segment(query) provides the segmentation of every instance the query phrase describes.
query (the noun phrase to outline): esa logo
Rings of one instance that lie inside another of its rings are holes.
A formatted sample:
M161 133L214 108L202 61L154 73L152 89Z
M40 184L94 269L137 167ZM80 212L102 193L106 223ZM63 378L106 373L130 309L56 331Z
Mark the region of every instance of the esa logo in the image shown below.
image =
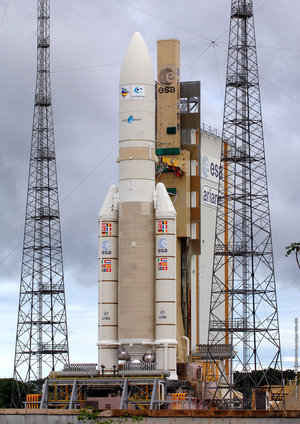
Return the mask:
M163 238L161 238L160 240L159 238L158 245L158 253L166 253L168 252L167 245L167 240Z
M159 86L158 91L160 94L167 93L165 94L170 93L175 93L175 87L173 86L169 87L171 86L166 86L164 87L160 87Z
M202 158L202 177L213 181L218 181L218 180L223 178L223 167L218 164L216 159L214 158L208 157L207 155L203 155Z
M167 85L171 85L175 80L175 74L172 68L168 67L160 70L158 79L160 84Z
M176 80L174 71L169 67L160 70L158 78L159 84L162 85L158 88L158 92L161 94L166 93L175 93L175 87L170 85L176 81L174 80Z
M102 243L102 255L110 255L112 253L111 250L111 245L110 241L106 240L105 239Z

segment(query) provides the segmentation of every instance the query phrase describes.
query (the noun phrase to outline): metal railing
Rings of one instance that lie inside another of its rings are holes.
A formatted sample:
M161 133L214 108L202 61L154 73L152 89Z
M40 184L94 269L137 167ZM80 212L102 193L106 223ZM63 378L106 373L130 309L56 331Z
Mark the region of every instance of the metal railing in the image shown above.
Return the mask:
M137 363L125 362L123 365L123 370L126 371L152 371L156 370L157 364L156 362L150 363L143 362L139 363Z
M253 9L252 4L249 0L249 2L240 1L238 2L232 6L231 12L231 16L234 17L239 17L237 16L244 17L252 17L253 15Z
M64 365L63 370L64 371L75 371L73 372L82 371L95 371L97 368L97 364L95 363L76 363L72 364Z
M208 134L213 136L215 137L222 138L222 132L214 128L203 123L201 125L201 131Z

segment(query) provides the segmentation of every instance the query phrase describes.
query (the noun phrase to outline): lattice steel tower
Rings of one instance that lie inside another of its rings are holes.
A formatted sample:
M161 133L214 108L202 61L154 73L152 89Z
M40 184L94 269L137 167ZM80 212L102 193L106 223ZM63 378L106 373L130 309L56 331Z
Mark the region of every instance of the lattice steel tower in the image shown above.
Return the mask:
M208 356L212 364L211 370L214 375L207 379L206 386L214 402L220 408L238 408L251 409L253 389L266 385L276 409L283 396L283 388L279 328L275 282L266 170L263 132L252 1L246 0L232 0L226 84L221 161L224 173L219 188L220 205L218 204L214 257L208 345ZM274 385L279 385L279 394L273 393Z
M50 0L37 0L37 73L30 161L24 236L20 290L14 370L14 379L28 383L35 380L40 380L50 371L69 363L69 356L65 298L59 206L53 121L50 80ZM16 406L20 406L22 394L16 385L12 403Z

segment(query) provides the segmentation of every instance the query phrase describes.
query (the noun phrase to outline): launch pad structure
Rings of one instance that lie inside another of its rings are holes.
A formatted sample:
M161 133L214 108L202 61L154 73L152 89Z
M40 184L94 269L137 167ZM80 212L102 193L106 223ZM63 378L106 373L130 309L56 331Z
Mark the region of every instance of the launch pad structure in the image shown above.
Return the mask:
M163 375L133 377L111 376L83 378L57 378L54 374L53 378L46 379L42 394L36 403L40 409L80 409L88 406L97 409L159 409L168 402L165 396L165 380ZM99 390L102 395L102 402L96 397ZM34 405L34 401L29 401L27 404L29 408ZM107 396L103 397L103 392L107 392ZM180 401L176 400L177 404Z
M254 31L252 2L247 0L232 0L231 17L233 24L230 35L223 136L201 124L200 95L200 81L180 82L180 44L178 39L159 40L157 46L157 79L155 83L151 57L141 34L135 32L128 46L121 68L119 90L119 185L110 186L99 213L98 290L98 364L69 364L67 350L59 350L64 367L60 372L54 364L40 395L27 395L26 408L73 409L91 406L97 409L200 409L208 407L251 409L260 408L259 395L263 392L263 408L267 408L266 398L271 395L274 409L283 405L283 391L277 397L271 383L277 382L280 390L282 379L270 380L257 351L270 341L277 349L269 366L280 372L281 360L265 166ZM37 162L41 185L35 198L43 203L28 216L38 230L41 242L45 224L59 224L58 199L53 208L43 193L57 190L57 186L45 187L44 164L51 164L55 146L43 145L42 113L51 111L48 92L41 94L42 82L36 95L37 127L33 129L38 144L33 149L32 163ZM42 337L45 313L44 296L63 295L62 260L58 264L61 280L51 279L51 285L39 281L28 291L36 300L37 310L32 325L36 327L36 362L40 371L42 354L49 353ZM63 347L67 349L67 340L64 298L55 301L60 304L58 333ZM43 74L47 74L44 62L47 43L41 35L38 39ZM37 250L39 271L45 258L42 241ZM40 0L40 20L44 23L47 2ZM261 313L261 303L271 306L271 311ZM55 242L60 241L60 232L56 231ZM234 359L238 359L240 367L234 368ZM241 342L242 349L238 351L237 342ZM259 380L257 371L264 372ZM30 251L27 244L24 256Z

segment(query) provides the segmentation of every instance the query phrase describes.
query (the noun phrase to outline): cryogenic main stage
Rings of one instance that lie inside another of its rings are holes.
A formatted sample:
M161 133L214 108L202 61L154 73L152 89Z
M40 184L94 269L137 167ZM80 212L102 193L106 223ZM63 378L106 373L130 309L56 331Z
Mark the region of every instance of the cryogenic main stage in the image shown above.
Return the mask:
M134 33L128 47L121 67L119 92L120 100L119 133L119 189L115 185L110 187L99 214L99 337L98 344L99 352L98 365L110 375L120 364L128 370L133 369L162 370L170 372L170 379L177 379L176 360L176 212L164 185L160 182L155 188L155 163L157 159L155 153L155 86L153 69L149 52L140 33Z

